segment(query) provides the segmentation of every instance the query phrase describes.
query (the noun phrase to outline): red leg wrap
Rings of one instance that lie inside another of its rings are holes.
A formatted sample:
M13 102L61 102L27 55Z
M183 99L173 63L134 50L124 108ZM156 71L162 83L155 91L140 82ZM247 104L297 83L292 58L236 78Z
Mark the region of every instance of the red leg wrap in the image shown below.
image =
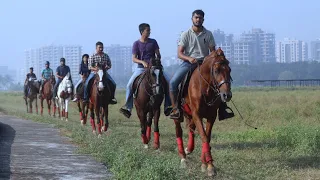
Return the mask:
M178 151L180 154L184 154L185 153L184 150L182 137L178 137L180 138L176 138L176 139L178 146Z
M98 125L98 133L101 134L101 126L102 128L101 123L96 124Z
M92 128L92 130L96 130L95 124L93 119L91 118L90 117L90 121Z
M189 152L193 152L194 148L194 133L193 132L189 132L188 146L188 150Z
M149 126L147 126L146 135L148 141L150 141L151 137L151 127Z
M157 150L158 149L160 145L159 136L160 136L159 132L154 132L154 146Z
M143 144L148 144L148 141L146 135L142 134L141 136Z
M212 157L210 151L210 146L208 142L204 143L203 142L202 149L202 154L204 154L206 163L210 163L208 162L212 161Z
M65 112L65 117L68 118L68 112Z
M83 120L82 116L82 112L80 112L80 120Z

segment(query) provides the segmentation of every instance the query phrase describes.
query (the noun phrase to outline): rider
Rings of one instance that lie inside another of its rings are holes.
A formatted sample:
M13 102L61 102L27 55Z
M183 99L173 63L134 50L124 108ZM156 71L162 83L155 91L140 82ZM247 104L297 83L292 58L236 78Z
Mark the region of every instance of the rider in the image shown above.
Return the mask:
M69 66L65 65L65 58L61 58L60 61L60 66L57 67L56 72L56 77L58 78L54 87L54 90L53 97L56 97L57 95L57 89L59 85L63 79L68 73L70 74L70 78L71 82L72 82L70 70Z
M95 67L97 63L106 65L106 69L105 76L106 74L106 79L110 81L113 85L110 90L111 90L111 99L109 103L112 104L117 104L117 101L114 96L115 95L116 85L116 84L112 78L108 73L107 70L111 68L111 61L109 57L106 53L103 52L103 43L99 41L96 44L96 53L92 55L89 59L88 65L89 69L91 72L85 83L84 88L84 98L83 102L86 103L88 102L89 95L88 93L89 89L88 85L90 81L94 76L98 70L98 69L99 68Z
M158 58L162 58L161 57L158 44L156 40L154 39L149 38L150 34L150 25L145 23L143 23L139 25L139 30L141 35L140 39L134 42L132 52L132 56L133 62L137 63L138 65L130 79L127 85L126 92L126 104L122 107L120 108L120 112L126 116L128 119L131 115L131 111L133 107L133 98L132 87L133 83L136 78L137 77L144 72L151 58L155 58L156 54ZM169 115L172 109L170 99L169 93L166 90L165 97L165 104L164 102L165 110L164 112L167 117ZM164 73L163 73L165 78L168 83L169 81L169 77Z
M24 84L24 99L26 99L28 92L28 82L29 78L32 78L37 79L36 75L33 73L33 67L30 67L30 73L27 74L26 77Z
M88 76L90 72L89 68L88 67L88 62L89 56L88 54L84 54L82 57L82 60L80 65L79 66L79 73L81 78L79 80L75 86L74 91L75 96L73 100L73 102L76 102L77 100L76 91L78 86L79 86L83 79L83 77L88 77Z
M170 97L174 108L170 115L170 119L178 119L180 116L180 109L176 106L177 96L178 87L181 82L190 69L197 67L198 62L201 64L205 57L209 55L209 49L210 52L215 51L215 41L212 32L208 30L202 25L204 20L204 12L201 10L195 10L192 14L192 18L193 26L188 30L182 33L179 43L178 52L178 56L183 62L178 69L177 69L170 82ZM226 111L227 106L226 103L221 103L221 105L219 108L219 120L230 118L234 116L233 114Z
M44 70L43 68L42 74L42 78L40 82L39 98L40 99L41 99L42 91L45 80L46 81L50 80L50 79L53 75L53 70L48 66L50 66L50 62L48 61L47 60L45 64L46 68Z

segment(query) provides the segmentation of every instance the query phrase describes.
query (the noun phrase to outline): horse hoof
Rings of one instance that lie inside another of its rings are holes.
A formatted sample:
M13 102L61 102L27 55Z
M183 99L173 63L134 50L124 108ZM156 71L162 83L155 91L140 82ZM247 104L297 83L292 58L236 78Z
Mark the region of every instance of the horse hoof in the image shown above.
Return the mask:
M185 148L185 154L188 155L192 153L188 151L188 148Z
M214 168L211 164L211 166L209 165L207 169L208 171L208 176L211 177L215 175Z
M81 125L84 126L84 122L85 121L81 120Z
M182 160L181 158L180 168L181 168L185 169L187 166L186 159L184 157Z
M98 134L98 138L101 138L101 134Z
M202 164L201 167L201 172L204 172L202 173L206 172L206 164Z
M148 144L144 144L144 148L147 149L148 149Z
M91 132L95 135L96 135L96 131L94 130Z
M67 121L68 121L68 118L64 119Z

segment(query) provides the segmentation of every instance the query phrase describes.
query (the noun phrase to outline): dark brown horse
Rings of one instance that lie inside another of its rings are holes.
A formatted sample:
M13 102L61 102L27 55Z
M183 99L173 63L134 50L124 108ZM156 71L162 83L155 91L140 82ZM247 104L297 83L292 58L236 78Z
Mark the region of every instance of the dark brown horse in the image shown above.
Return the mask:
M137 114L140 120L142 141L145 147L148 148L148 144L150 140L152 120L154 119L154 148L158 150L160 146L159 131L159 126L158 126L160 115L160 107L163 100L165 91L168 87L168 86L163 75L162 67L160 59L152 59L145 71L145 72L136 78L133 84L133 91L137 91L134 95L134 103L136 108Z
M96 125L98 126L98 137L101 137L102 132L106 132L108 128L108 107L110 100L110 91L108 87L108 85L112 83L107 83L106 74L104 73L106 73L105 69L103 65L98 64L97 66L99 70L98 71L95 75L92 86L91 87L91 92L89 98L90 117L90 121L94 135L96 132ZM95 124L94 120L95 116L98 124ZM84 115L84 108L82 108L82 112Z
M202 151L201 158L202 164L201 168L204 173L207 167L209 177L213 176L215 172L213 164L213 159L211 153L210 141L211 139L211 131L217 115L217 111L221 102L226 102L230 101L232 96L231 89L231 80L229 62L225 57L223 52L220 48L216 51L209 54L204 60L203 64L198 66L194 71L191 76L189 84L183 97L184 97L183 112L186 118L187 126L189 129L189 138L187 147L184 151L182 136L181 120L175 120L176 129L176 133L179 155L181 158L181 166L186 166L186 154L190 154L194 149L194 132L196 127L200 135L202 143ZM202 120L203 118L207 119L205 130Z
M84 103L83 102L84 86L84 84L87 78L87 75L83 75L82 78L82 80L78 87L76 92L78 93L76 95L78 100L77 103L78 109L80 116L81 125L85 125L86 124L89 107L88 104Z
M48 113L51 117L51 108L53 93L53 87L55 83L56 83L55 78L54 76L51 76L49 80L44 81L42 93L40 96L41 109L40 112L42 116L43 114L43 103L44 99L46 100L48 107Z
M27 90L28 92L25 101L28 113L32 113L32 107L33 109L32 103L35 101L36 114L38 114L37 96L37 95L39 91L39 82L34 78L29 78L27 82Z

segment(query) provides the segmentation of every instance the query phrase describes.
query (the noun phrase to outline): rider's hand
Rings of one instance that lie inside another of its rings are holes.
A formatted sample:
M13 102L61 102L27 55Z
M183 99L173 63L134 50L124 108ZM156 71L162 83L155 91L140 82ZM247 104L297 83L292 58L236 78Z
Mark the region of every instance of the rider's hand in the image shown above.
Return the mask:
M198 61L194 58L191 57L187 60L192 64L193 64L197 62Z
M146 68L148 67L148 64L145 62L143 61L141 62L145 69Z

